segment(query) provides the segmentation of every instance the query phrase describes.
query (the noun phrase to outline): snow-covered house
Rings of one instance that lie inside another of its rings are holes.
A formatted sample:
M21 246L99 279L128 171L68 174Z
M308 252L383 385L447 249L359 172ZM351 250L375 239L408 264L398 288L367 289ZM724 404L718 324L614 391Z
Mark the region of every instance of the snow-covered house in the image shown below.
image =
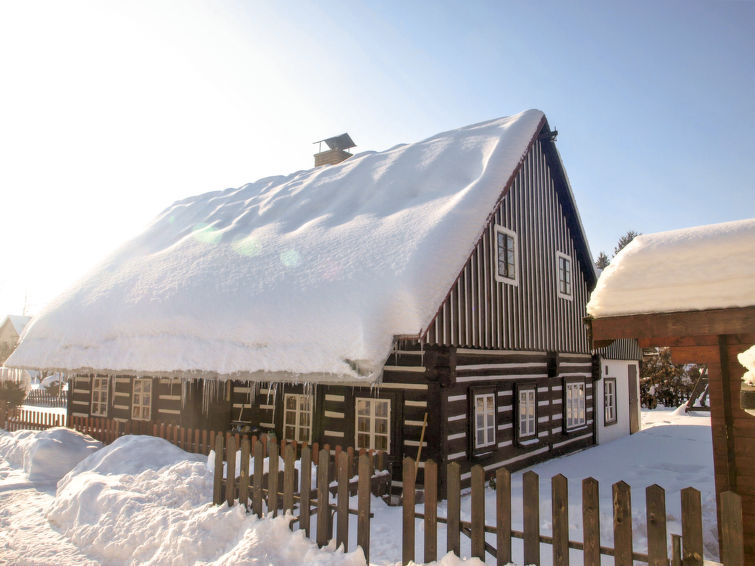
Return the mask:
M720 494L727 491L737 492L742 499L745 564L755 564L755 469L753 462L752 442L755 437L755 418L741 406L740 393L743 370L737 357L755 345L755 219L752 219L639 236L624 248L602 275L588 305L594 342L600 347L615 339L637 338L641 347L669 346L675 363L705 363L708 371L716 491L720 514ZM739 561L731 559L731 563L741 563L741 549L724 549L721 557L739 556Z
M10 355L10 353L14 350L25 327L31 319L31 317L19 315L8 315L0 326L0 364Z
M34 321L10 362L15 366L61 370L74 377L70 408L73 415L167 421L193 427L228 428L232 422L270 430L287 439L387 450L394 465L422 448L422 458L461 463L465 481L473 461L491 471L501 466L519 467L595 443L594 365L583 319L589 293L596 281L592 259L565 171L543 112L532 110L514 116L484 122L383 151L360 153L339 164L261 180L245 186L185 199L166 209L144 233L111 255L94 273L54 303Z

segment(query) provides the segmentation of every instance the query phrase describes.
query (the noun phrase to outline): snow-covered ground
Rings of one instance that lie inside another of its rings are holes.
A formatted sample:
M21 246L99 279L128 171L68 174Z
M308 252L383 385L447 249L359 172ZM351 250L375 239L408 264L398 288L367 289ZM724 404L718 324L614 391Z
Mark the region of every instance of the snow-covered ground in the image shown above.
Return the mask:
M290 532L286 518L260 520L243 512L241 507L211 506L212 476L204 457L185 453L159 438L128 436L103 449L70 431L59 429L42 432L0 433L0 564L74 565L103 564L308 564L365 565L361 550L346 553L332 547L320 550L299 531ZM611 483L623 479L632 486L636 547L644 548L644 487L656 483L667 489L667 510L670 518L669 531L679 533L679 490L689 485L702 490L707 558L715 558L715 506L709 417L679 415L670 410L643 411L643 430L636 435L532 467L541 477L541 519L543 532L550 532L549 477L561 472L569 478L571 539L581 539L580 487L582 478L592 476L601 481L602 544L611 545L610 495ZM395 564L401 559L401 509L388 507L373 498L371 564ZM521 471L513 475L514 528L521 528ZM486 512L489 524L494 524L493 489L486 496ZM66 464L59 457L62 453L71 455L74 447L83 460L76 465L70 457ZM422 559L422 524L418 520L416 557ZM551 547L541 546L542 565L550 563ZM438 533L440 556L444 552L445 530ZM521 546L514 543L514 561L521 563ZM448 555L439 562L447 566L461 562ZM469 496L463 498L462 509L469 513ZM469 555L468 543L462 536L463 554ZM355 518L350 533L356 536ZM438 515L446 514L443 503Z

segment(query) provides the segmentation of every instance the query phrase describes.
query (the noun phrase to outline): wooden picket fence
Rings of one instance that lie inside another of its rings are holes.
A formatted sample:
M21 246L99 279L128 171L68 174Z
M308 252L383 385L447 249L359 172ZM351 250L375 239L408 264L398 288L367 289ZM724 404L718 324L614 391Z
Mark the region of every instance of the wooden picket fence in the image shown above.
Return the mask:
M57 415L47 412L18 408L13 415L8 416L3 426L7 431L28 430L45 430L54 427L65 426L66 419L65 415Z
M44 389L30 390L25 399L23 404L27 406L37 406L55 408L65 408L67 405L67 399L65 394L59 395L52 395Z

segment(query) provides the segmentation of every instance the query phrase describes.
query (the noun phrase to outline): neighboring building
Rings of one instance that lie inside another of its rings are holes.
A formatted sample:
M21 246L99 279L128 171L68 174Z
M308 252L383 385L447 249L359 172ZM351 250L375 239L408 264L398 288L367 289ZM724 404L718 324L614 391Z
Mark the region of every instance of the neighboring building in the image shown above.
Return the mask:
M534 109L512 117L480 123L382 152L365 152L336 165L261 180L241 188L188 198L167 209L144 234L122 248L61 302L40 317L9 363L15 366L65 370L72 378L70 413L224 429L234 424L274 431L285 439L386 450L397 480L403 456L432 458L440 463L459 462L466 482L471 464L481 463L489 473L503 465L513 469L595 444L596 401L591 348L583 321L587 299L597 277L569 183L544 114Z
M25 327L31 319L31 317L18 315L8 315L0 327L0 366L13 351L18 343L20 335Z
M596 436L598 444L602 444L639 431L641 422L639 375L642 351L635 339L616 340L611 346L597 349L595 362L597 366L594 376L599 378L595 383L595 395L597 402L596 413Z
M726 547L725 532L735 528L731 522L724 529L719 519L719 539L721 543L721 561L726 564L755 564L755 468L752 455L752 443L755 436L755 417L740 404L740 393L743 370L736 358L755 344L755 219L639 236L615 258L602 276L588 306L595 346L604 346L613 340L636 338L642 347L668 346L675 363L705 363L708 371L715 480L719 518L721 514L721 494L730 490L741 496L744 549Z

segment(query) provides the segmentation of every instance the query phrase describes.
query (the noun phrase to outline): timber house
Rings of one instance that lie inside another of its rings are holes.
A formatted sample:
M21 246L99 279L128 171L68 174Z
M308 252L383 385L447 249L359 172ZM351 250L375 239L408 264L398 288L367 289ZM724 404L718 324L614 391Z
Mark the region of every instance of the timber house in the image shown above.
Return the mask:
M69 414L217 429L235 426L272 431L287 440L385 450L400 485L400 461L405 456L462 464L462 479L468 482L470 465L481 462L489 473L502 466L514 469L590 446L597 442L596 421L621 411L614 385L603 395L610 406L596 403L596 385L605 359L624 360L635 368L640 355L635 341L615 345L594 357L583 320L596 275L571 188L545 115L532 109L515 116L476 124L382 152L363 152L338 163L179 201L162 213L146 232L116 252L95 273L36 318L9 365L65 371L71 380Z

